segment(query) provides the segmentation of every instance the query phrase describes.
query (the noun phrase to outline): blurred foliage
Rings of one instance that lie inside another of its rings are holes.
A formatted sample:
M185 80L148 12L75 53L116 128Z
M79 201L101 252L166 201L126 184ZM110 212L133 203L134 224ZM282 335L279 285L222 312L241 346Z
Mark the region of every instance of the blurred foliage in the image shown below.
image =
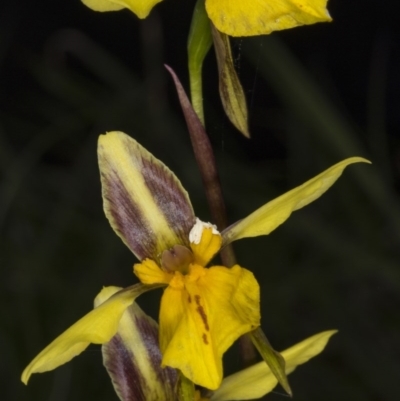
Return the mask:
M390 1L385 3L356 1L331 4L334 23L296 29L260 38L234 41L235 62L249 101L251 141L244 139L227 123L219 103L215 59L209 55L205 71L206 120L216 153L231 221L235 221L274 197L313 176L343 157L358 155L372 159L373 165L350 166L335 186L317 202L300 211L268 237L243 240L235 246L239 263L255 272L262 287L263 327L274 347L281 350L316 332L337 327L339 331L323 354L289 377L296 400L396 400L399 388L400 355L398 311L400 307L400 201L398 196L400 163L399 130L399 64L398 31ZM162 64L167 61L187 83L185 44L193 3L164 0L146 21L139 22L126 12L105 14L93 13L77 2L61 0L3 2L0 15L0 142L1 196L0 200L2 293L0 336L1 348L2 400L117 400L101 362L100 348L94 346L65 366L53 372L34 376L27 388L18 380L23 367L51 340L92 307L92 299L103 285L128 286L136 280L132 274L133 257L112 231L103 215L96 157L97 135L109 129L127 131L175 172L189 192L198 216L207 220L209 214L176 95ZM157 306L153 293L140 299L144 309L156 314ZM227 354L227 374L239 368L236 349ZM283 391L279 388L266 399L281 399Z

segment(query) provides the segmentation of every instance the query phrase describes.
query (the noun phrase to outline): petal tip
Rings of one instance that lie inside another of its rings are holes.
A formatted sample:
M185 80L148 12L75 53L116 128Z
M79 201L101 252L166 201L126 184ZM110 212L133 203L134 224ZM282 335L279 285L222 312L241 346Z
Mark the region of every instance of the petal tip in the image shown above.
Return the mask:
M363 162L363 163L372 164L372 162L371 161L367 159L362 157L356 156L357 157L353 157L347 160L353 160L352 163Z
M29 379L31 375L31 373L28 368L30 367L28 366L29 367L25 368L21 376L21 380L26 386L28 383Z
M324 332L327 336L331 337L332 336L335 334L336 334L340 331L337 329L331 329L333 330L328 330Z

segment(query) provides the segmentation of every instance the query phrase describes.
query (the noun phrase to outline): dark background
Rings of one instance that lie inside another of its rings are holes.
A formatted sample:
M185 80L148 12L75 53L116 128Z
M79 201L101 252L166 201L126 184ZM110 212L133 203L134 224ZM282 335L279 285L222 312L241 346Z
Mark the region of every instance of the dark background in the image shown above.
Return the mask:
M369 158L374 165L351 165L331 190L316 202L296 214L269 236L239 241L235 247L239 263L254 272L262 288L263 330L279 351L315 333L332 328L340 329L322 355L297 370L290 378L296 401L341 400L385 401L398 399L400 364L400 273L399 250L400 228L399 174L400 170L399 29L396 1L330 0L329 8L335 22L293 29L264 37L232 41L236 65L248 100L252 140L247 140L234 130L224 116L219 102L214 54L210 52L205 65L205 94L207 127L214 146L231 223L243 217L267 201L311 177L343 158L357 155ZM0 208L1 254L1 400L117 400L101 361L100 347L93 346L71 362L53 372L33 376L27 388L19 380L22 369L43 347L91 308L93 298L103 285L127 286L136 281L132 273L133 256L112 231L103 215L96 155L97 136L107 130L121 130L131 135L174 171L190 193L197 215L204 220L210 219L201 183L172 83L162 64L167 63L177 71L187 89L186 40L194 1L166 0L154 9L149 19L140 21L128 11L101 14L89 10L77 0L5 0L0 7L0 166L2 174ZM144 309L156 315L158 294L150 293L140 299ZM239 368L236 348L229 352L227 374ZM266 399L282 399L284 391L277 387Z

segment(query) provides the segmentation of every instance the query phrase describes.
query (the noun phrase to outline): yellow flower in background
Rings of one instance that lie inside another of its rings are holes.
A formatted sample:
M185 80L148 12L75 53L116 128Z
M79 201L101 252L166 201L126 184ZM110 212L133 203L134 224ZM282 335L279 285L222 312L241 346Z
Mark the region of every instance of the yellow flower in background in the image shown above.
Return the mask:
M219 31L232 36L252 36L265 34L269 34L273 31L287 29L302 25L307 25L319 22L327 22L332 20L326 8L327 0L209 0L205 0L206 9L209 17ZM129 9L140 18L146 18L154 6L163 0L81 0L85 5L96 11L116 11L125 8Z
M129 9L140 18L143 19L147 17L154 6L163 0L81 0L85 5L95 11L103 12L110 11L117 11L121 10L125 8Z
M116 233L141 262L134 265L134 271L142 283L118 291L68 329L43 350L27 367L22 374L22 382L27 383L31 374L51 370L67 362L80 353L91 343L106 344L117 332L119 323L125 311L141 293L160 286L166 287L161 300L159 337L163 365L177 368L193 382L209 389L219 389L223 377L222 356L237 338L260 325L259 286L252 273L237 265L230 268L222 266L205 267L220 248L238 239L268 234L285 221L293 211L300 209L321 196L339 177L348 164L369 161L358 157L343 160L300 186L269 202L242 220L219 233L215 226L196 219L187 193L176 176L163 164L133 139L121 132L111 132L99 137L98 152L105 214Z
M205 4L208 15L215 26L219 31L231 36L253 36L267 34L277 30L282 30L304 25L308 25L320 22L327 22L332 20L326 7L328 0L206 0Z

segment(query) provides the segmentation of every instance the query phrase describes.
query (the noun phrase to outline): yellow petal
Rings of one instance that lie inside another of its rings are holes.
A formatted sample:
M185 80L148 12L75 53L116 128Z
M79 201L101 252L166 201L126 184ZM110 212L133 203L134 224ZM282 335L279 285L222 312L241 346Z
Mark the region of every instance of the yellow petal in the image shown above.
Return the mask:
M125 8L129 9L140 18L143 19L147 17L154 6L163 0L105 0L81 0L85 5L95 11L105 12L108 11L116 11Z
M110 340L112 336L116 333L119 321L126 308L131 305L135 298L144 292L159 286L146 286L138 284L120 291L98 306L79 320L59 336L35 357L22 373L21 379L26 385L32 373L38 373L52 370L69 361L86 349L90 343L98 344L102 344ZM95 303L98 304L114 292L116 287L107 287L99 295Z
M98 155L101 177L103 201L105 213L112 227L116 233L140 260L147 258L157 260L163 251L179 244L189 247L188 235L195 221L194 213L188 195L175 175L162 162L158 160L132 138L121 132L110 132L99 137L98 144Z
M81 0L83 4L95 11L103 12L110 11L117 11L122 9L126 7L125 6L113 1L107 0Z
M360 157L353 157L344 160L336 164L310 180L277 198L269 202L242 220L227 229L222 233L224 245L241 238L266 235L273 231L289 217L293 211L300 209L318 198L333 185L336 180L340 177L343 171L349 164L362 162L371 163L367 160Z
M174 274L164 272L153 260L149 259L145 259L142 263L134 265L134 273L139 279L143 284L148 284L163 283L168 284L171 280Z
M221 234L217 231L216 227L210 223L206 223L197 218L196 223L193 227L189 234L190 246L194 256L195 263L205 267L207 264L221 248L222 240Z
M211 401L246 400L260 398L271 391L277 384L277 380L265 362L262 362L257 364L225 378L222 383L221 387L212 396ZM297 344L281 353L286 362L286 374L291 373L297 366L306 362L310 359L322 352L331 336L336 333L336 329L319 333Z
M206 9L210 18L218 30L226 34L233 36L252 36L271 33L273 31L291 28L301 25L306 25L321 22L331 21L331 18L326 8L327 0L249 0L245 1L241 0L206 0Z
M259 286L252 273L236 265L230 269L218 266L207 269L193 265L189 274L182 277L184 288L177 283L171 282L169 287L165 291L161 301L160 318L160 346L163 353L163 364L180 369L184 375L197 384L210 389L216 389L220 384L223 376L222 365L222 356L237 338L257 327L260 321L259 300Z

